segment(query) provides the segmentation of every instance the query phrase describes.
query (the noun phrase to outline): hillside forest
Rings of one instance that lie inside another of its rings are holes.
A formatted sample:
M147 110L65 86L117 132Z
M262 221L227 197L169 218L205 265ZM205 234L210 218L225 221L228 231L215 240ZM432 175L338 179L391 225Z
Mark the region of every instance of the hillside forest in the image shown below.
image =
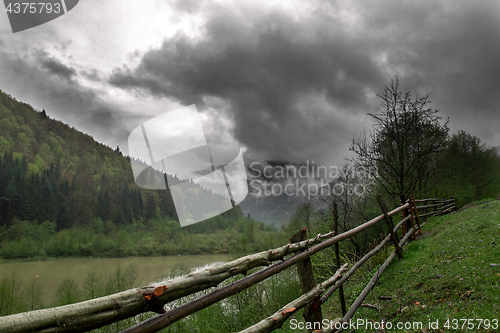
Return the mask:
M123 156L119 148L113 149L97 142L90 136L49 117L45 110L39 111L7 94L0 91L0 257L5 259L38 258L65 256L107 256L111 257L192 254L213 254L235 252L251 252L271 246L282 236L275 228L256 221L249 216L243 216L240 208L236 207L218 216L184 228L180 227L169 190L156 191L142 189L135 184L129 158Z
M454 197L459 208L472 201L500 195L500 159L495 148L489 148L478 138L464 131L449 134L448 121L441 118L437 110L428 108L428 96L412 99L410 93L402 94L397 79L383 89L381 114L368 114L375 122L372 132L355 136L350 149L355 155L344 168L343 176L332 180L331 188L339 184L345 189L361 184L365 190L362 195L348 195L349 191L339 194L332 192L308 202L298 201L288 221L283 221L280 229L255 220L238 206L220 215L186 227L180 227L169 190L158 191L142 189L135 184L129 158L123 155L118 146L114 149L95 141L92 137L50 117L45 110L37 110L4 92L0 92L0 259L34 259L63 256L105 256L109 257L232 253L241 254L264 250L286 243L291 235L301 228L307 228L310 235L332 230L333 208L338 209L340 231L345 231L381 213L375 198L381 194L384 201L395 207L412 194L419 198L430 197ZM367 234L349 239L345 252L357 256L369 249L371 242L383 234L384 230L373 230ZM377 170L376 174L353 172L347 170Z

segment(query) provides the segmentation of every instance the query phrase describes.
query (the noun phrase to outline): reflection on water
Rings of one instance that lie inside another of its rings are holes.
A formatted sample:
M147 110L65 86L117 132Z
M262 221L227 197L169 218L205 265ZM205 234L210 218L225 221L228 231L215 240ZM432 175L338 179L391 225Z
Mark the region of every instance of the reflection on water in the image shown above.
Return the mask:
M135 287L149 284L164 280L169 277L183 275L197 268L204 269L207 265L211 266L215 263L225 262L230 258L226 255L192 255L190 256L146 257L112 258L74 258L60 259L53 261L0 263L0 281L3 277L10 276L14 271L20 275L23 285L31 284L34 278L37 285L41 286L43 293L42 297L45 304L50 304L60 284L66 279L73 279L80 287L88 273L94 272L107 280L119 266L123 270L133 267L134 271L138 274L134 284Z

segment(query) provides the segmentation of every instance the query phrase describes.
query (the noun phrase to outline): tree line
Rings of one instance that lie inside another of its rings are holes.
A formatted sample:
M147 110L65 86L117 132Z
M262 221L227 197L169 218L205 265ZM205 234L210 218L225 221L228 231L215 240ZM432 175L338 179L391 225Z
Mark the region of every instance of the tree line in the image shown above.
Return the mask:
M0 257L13 258L56 256L90 256L162 255L243 252L263 249L277 237L275 229L244 215L238 207L213 218L184 228L180 227L169 189L157 191L143 189L137 186L134 180L129 157L123 155L118 147L113 149L97 142L91 137L49 117L45 111L37 111L27 104L18 101L4 92L0 92ZM140 175L145 178L159 176L152 168ZM211 200L196 201L196 194L193 198L193 204L209 205Z
M338 218L339 232L345 232L381 214L376 198L380 195L390 207L395 208L405 202L413 193L416 198L435 197L454 198L458 208L478 199L499 197L500 193L500 158L495 148L488 147L477 137L462 130L450 135L448 126L449 120L439 117L439 111L429 107L430 101L428 96L412 98L411 92L402 92L397 78L387 85L379 96L381 100L381 112L377 114L367 114L375 121L371 131L366 131L354 136L350 149L354 154L342 167L344 171L328 185L330 189L338 185L347 190L361 184L365 190L361 195L352 195L353 191L346 190L339 194L332 191L320 197L315 201L306 202L299 206L285 228L286 232L290 235L302 228L307 228L310 235L331 231L334 227L334 215ZM340 245L344 258L358 258L372 248L388 232L382 224L348 239ZM334 256L333 252L313 260L319 275L329 276L334 272L335 266L326 264L328 257Z
M140 218L147 219L155 217L159 214L176 219L174 206L168 192L143 191L134 184L129 162L118 149L114 150L95 141L91 137L47 116L46 111L38 112L28 105L17 101L2 92L0 97L0 225L9 225L14 218L25 220L52 221L57 223L57 231L87 224L96 216L104 220L111 220L118 224L128 224Z

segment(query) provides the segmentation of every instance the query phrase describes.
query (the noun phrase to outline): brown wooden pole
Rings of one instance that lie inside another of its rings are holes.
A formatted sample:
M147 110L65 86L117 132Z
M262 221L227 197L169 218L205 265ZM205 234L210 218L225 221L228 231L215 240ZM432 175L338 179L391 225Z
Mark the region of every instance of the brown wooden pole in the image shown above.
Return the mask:
M267 318L239 332L240 333L268 333L280 328L281 328L284 322L295 313L308 304L319 295L327 288L335 283L341 277L343 272L347 269L348 264L346 263L329 279L319 284L309 292L303 295L284 306L279 310ZM317 324L317 328L323 326Z
M406 224L403 224L401 230L402 228L402 233L401 237L404 237L406 233ZM406 218L406 210L403 210L401 214L403 215L401 215L403 220L404 219Z
M377 200L378 203L389 228L390 234L397 253L399 259L403 259L403 255L400 247L399 246L399 240L397 235L398 234L394 232L394 226L392 221L392 217L388 215L388 211L386 206L383 202L380 196L379 197L378 195Z
M367 260L379 251L380 251L385 244L392 238L389 234L379 245L368 253L355 264L347 273L343 275L341 279L322 296L321 301L324 304L332 294L343 285L344 282L348 280L351 275Z
M422 235L422 234L419 216L415 200L414 194L412 192L412 197L411 197L413 205L413 207L415 214L415 218L418 228L420 235Z
M410 205L409 213L411 226L410 230L411 229L415 229L415 224L413 210L413 204L411 198L407 200ZM415 231L412 235L412 239L415 240L416 240L416 233Z
M146 320L121 332L124 333L140 332L141 333L154 332L158 331L191 314L207 307L223 299L240 292L253 285L270 277L324 249L333 245L337 242L344 240L376 224L385 218L382 214L367 222L341 234L331 238L281 262L272 265L251 275L245 277L227 286L221 288L187 303L179 306L164 313ZM395 214L401 207L389 213Z
M347 311L344 294L343 285L341 284L338 289L339 289L339 300L341 305L342 315L344 317ZM333 201L334 227L334 233L338 235L338 216L337 203ZM341 265L339 243L335 243L335 249L336 265L337 269L340 269Z
M425 217L424 221L427 222L427 216L428 210L429 209L425 208ZM428 200L425 200L424 202L424 206L428 206L427 205Z
M306 294L310 292L316 285L310 256L302 261L297 263L297 270L299 277L301 287L302 291L302 294ZM304 307L303 316L306 322L317 323L321 326L322 318L321 304L320 300L320 296L318 294L309 304ZM297 232L290 240L292 244L303 241L307 238L307 233L306 229L302 229Z
M409 216L412 216L411 211L411 205L409 202L409 200L401 199L401 205L404 205L408 203L408 208L406 208L403 210L402 217L403 219ZM402 233L402 237L404 237L407 231L413 227L413 218L411 218L411 220L404 224L403 223Z
M391 254L373 276L369 282L362 291L351 306L347 314L343 317L342 322L349 322L368 294L370 290L374 287L379 278L392 261L395 256L394 250ZM407 234L398 245L402 247L405 243L415 231L414 229L410 229ZM334 332L339 333L344 330L341 328Z

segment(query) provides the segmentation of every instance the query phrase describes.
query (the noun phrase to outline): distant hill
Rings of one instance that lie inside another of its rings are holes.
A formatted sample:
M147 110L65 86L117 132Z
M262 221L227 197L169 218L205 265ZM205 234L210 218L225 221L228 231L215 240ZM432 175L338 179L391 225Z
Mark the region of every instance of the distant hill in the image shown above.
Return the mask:
M274 225L276 228L280 228L283 223L288 223L299 205L306 201L304 197L282 195L278 196L270 196L259 198L255 197L250 194L244 201L240 203L240 208L241 206L244 215L250 214L252 218L270 225Z
M92 137L50 117L50 112L35 109L0 90L0 259L32 258L38 260L48 257L71 256L105 256L109 257L163 255L232 253L250 253L267 249L276 244L286 242L288 237L263 223L243 216L241 208L237 206L218 215L181 228L170 189L156 190L143 188L136 185L167 178L170 186L180 182L179 178L148 168L139 174L136 182L133 175L130 158L122 155L119 148L113 149L97 142ZM202 217L223 197L191 182L187 186L183 207L190 215L185 216L195 219Z
M249 194L245 200L240 205L245 215L249 214L254 218L267 224L271 224L279 228L284 224L288 223L298 207L305 202L309 202L317 209L322 207L322 203L319 199L318 195L314 194L315 188L312 188L309 198L307 196L308 183L311 181L319 185L319 178L315 177L315 172L312 166L281 161L275 161L269 160L264 163L250 164L247 170L249 185ZM293 172L293 170L300 170L300 168L308 168L303 170L305 177ZM280 173L284 170L290 170L286 172Z
M7 225L16 217L23 220L56 221L58 230L89 223L94 217L100 217L103 221L110 220L117 224L125 224L141 218L146 220L160 214L176 219L176 215L171 196L169 191L150 191L141 189L135 184L129 160L123 156L118 147L114 149L97 142L91 137L49 117L45 111L38 111L29 105L18 101L4 92L0 92L0 225Z

